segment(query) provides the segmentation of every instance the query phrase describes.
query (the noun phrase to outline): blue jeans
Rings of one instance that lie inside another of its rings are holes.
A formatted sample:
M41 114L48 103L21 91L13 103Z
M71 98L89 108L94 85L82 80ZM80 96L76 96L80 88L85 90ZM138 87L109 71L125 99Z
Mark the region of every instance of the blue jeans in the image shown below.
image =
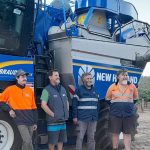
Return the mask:
M78 121L78 126L79 124L78 129L77 137L76 146L76 150L82 150L82 145L84 136L87 130L87 146L88 148L86 149L91 150L95 150L95 138L94 140L96 129L97 121L93 121L89 122Z

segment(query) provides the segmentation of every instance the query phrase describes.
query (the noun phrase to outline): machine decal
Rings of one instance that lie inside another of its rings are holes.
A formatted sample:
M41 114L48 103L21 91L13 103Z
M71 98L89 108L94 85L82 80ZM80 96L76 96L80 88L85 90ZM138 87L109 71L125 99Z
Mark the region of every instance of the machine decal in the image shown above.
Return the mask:
M93 80L93 85L95 82L95 72L93 68L89 65L83 65L79 68L78 75L78 83L79 85L82 84L81 77L83 73L91 73Z
M15 76L14 76L16 72L18 69L22 69L29 73L30 74L28 78L28 82L31 82L31 84L34 80L33 72L34 68L33 66L33 62L32 58L26 57L13 56L5 55L1 55L0 53L0 80L3 81L11 81L15 80Z
M9 61L0 63L0 68L3 68L9 66L23 64L33 64L33 61L24 61L21 60L17 61Z
M80 76L81 78L82 73L87 72L91 72L91 73L93 77L93 83L99 94L101 99L103 99L105 96L107 90L110 85L111 84L115 82L116 82L116 72L120 69L124 67L118 66L109 65L98 63L93 62L78 60L73 60L73 70L76 86L80 85L81 83ZM128 68L129 75L129 81L135 84L136 86L138 83L142 73L142 69L129 68L126 67L127 70Z

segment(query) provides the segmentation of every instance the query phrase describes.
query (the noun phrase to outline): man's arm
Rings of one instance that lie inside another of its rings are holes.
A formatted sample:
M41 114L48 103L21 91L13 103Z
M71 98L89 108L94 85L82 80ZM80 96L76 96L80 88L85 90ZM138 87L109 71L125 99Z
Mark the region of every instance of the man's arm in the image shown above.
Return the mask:
M48 106L47 103L48 102L42 101L41 104L42 109L46 112L49 116L54 117L54 114Z
M47 90L45 88L42 92L41 99L41 107L49 116L54 117L54 113L52 111L48 106L47 104L49 99L49 94Z
M134 106L135 104L135 109L138 109L138 101L139 95L138 94L138 90L134 84L133 85L133 90L134 88L133 94Z
M0 97L0 108L4 111L8 111L8 113L11 109L9 105L8 106L9 95L9 91L7 87L1 94Z
M8 105L9 103L9 88L6 88L0 96L0 108L4 111L5 111L9 112L9 115L13 118L17 117L16 116L16 115L13 109Z
M112 98L112 89L111 91L112 87L113 86L110 86L107 91L105 99L106 100L110 101Z
M0 100L0 108L1 110L9 112L11 109L7 103L6 105L6 102Z
M139 100L137 99L139 98L138 91L135 85L133 83L133 90L134 88L133 97L134 100Z
M72 110L73 114L72 112L73 118L73 120L76 125L78 121L77 118L77 110L79 97L79 93L78 90L76 90L74 96L73 95L72 106Z
M111 104L112 96L112 89L114 85L113 83L108 89L105 97L105 100L108 104L109 106Z
M32 107L31 105L32 108L34 119L35 126L34 124L35 127L34 128L35 131L37 129L37 125L38 117L37 107L35 101L34 91L31 89L32 97L32 101L31 99L32 103Z

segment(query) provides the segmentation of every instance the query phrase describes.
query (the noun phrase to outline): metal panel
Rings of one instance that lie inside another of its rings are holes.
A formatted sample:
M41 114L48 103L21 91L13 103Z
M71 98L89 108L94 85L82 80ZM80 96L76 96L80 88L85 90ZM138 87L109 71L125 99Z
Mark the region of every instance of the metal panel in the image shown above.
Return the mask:
M148 47L140 46L140 43L137 43L138 45L125 44L121 43L111 42L107 41L95 40L81 39L77 38L73 38L72 43L72 49L75 50L80 50L86 52L92 53L96 53L98 55L105 56L109 57L116 58L131 60L135 60L136 58L136 54L139 53L139 54L143 55L148 51Z

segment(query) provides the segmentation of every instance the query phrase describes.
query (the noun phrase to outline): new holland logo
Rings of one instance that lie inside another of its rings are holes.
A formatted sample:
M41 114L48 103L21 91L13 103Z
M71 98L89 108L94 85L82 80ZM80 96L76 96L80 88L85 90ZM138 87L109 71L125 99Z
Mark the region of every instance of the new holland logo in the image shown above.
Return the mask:
M83 73L91 73L93 80L93 85L95 82L95 72L93 68L89 65L84 65L79 68L78 77L78 84L81 85L82 84L81 77Z

